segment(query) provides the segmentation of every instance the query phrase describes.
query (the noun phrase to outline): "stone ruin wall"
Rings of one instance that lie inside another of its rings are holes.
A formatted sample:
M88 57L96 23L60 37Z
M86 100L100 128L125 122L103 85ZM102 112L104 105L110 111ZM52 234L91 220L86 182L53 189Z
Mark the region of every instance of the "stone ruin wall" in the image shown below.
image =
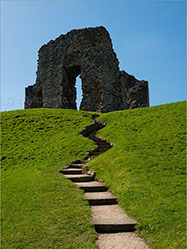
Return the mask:
M66 35L62 35L55 40L48 43L40 48L39 54L36 83L26 88L25 108L53 108L76 109L76 89L75 85L77 75L81 76L83 97L80 107L81 110L101 112L105 112L149 106L148 82L136 80L135 78L124 71L119 71L119 63L116 55L112 47L112 43L108 31L103 27L96 27L70 31Z

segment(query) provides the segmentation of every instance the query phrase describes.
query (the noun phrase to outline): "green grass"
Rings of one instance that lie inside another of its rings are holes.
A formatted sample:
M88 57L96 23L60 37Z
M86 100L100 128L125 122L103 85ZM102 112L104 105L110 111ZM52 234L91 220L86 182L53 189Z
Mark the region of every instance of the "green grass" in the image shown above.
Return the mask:
M179 102L155 107L113 112L101 115L101 119L108 125L98 133L116 145L108 151L88 164L96 173L96 176L104 181L106 184L119 199L120 205L126 210L128 214L139 222L137 228L141 236L146 239L152 249L182 249L186 248L185 227L186 216L185 209L186 178L185 149L185 137L186 133L185 124L185 102Z
M61 248L66 249L74 249L81 248L96 249L96 236L93 228L90 224L91 215L91 211L82 191L75 187L73 183L65 179L63 175L59 174L59 170L63 168L73 160L84 158L86 151L95 148L93 142L79 135L79 131L87 124L91 123L91 113L80 111L52 109L34 109L6 112L2 112L2 156L1 154L2 166L2 249L22 249L26 248L49 249Z
M84 126L90 124L92 113L81 111L53 109L33 109L7 112L2 112L2 159L2 249L58 249L96 249L96 236L93 228L90 224L91 211L82 191L76 188L74 184L58 172L72 161L78 159L83 159L86 151L90 151L96 147L93 142L79 135ZM108 125L98 133L116 144L113 148L89 163L89 167L95 170L98 177L104 181L117 196L120 204L130 216L136 219L139 224L137 228L139 233L147 242L151 249L185 249L185 175L186 171L185 162L185 102L179 102L155 107L121 111L103 114L99 117Z

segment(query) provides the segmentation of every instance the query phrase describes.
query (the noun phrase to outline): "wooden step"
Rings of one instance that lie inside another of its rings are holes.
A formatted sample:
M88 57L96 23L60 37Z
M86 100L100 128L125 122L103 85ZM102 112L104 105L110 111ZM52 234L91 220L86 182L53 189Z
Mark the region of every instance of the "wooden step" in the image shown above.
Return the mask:
M117 202L117 198L111 193L107 191L106 192L102 192L86 193L85 195L87 200L89 201L90 205L107 205L116 204Z
M100 192L107 191L108 189L105 185L97 181L93 181L89 182L81 183L76 183L78 186L86 192Z
M82 174L82 169L80 168L81 169L77 168L70 168L66 169L60 170L60 173L63 173L65 175L69 175Z
M74 182L87 182L92 181L94 180L94 176L86 174L82 174L78 175L74 174L76 175L64 175L66 178Z

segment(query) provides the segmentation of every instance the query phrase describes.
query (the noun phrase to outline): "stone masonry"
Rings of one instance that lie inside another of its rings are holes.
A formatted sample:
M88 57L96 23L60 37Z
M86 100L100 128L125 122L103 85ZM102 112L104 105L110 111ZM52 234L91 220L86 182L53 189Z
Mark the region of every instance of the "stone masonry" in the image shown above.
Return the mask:
M26 88L25 108L53 108L76 109L76 89L75 85L77 76L80 75L82 86L83 95L80 109L89 111L104 112L150 106L149 105L148 82L136 80L135 78L124 71L119 71L119 63L116 55L113 49L111 40L108 31L103 27L95 27L69 31L66 35L61 35L55 40L48 43L40 48L38 62L36 83Z

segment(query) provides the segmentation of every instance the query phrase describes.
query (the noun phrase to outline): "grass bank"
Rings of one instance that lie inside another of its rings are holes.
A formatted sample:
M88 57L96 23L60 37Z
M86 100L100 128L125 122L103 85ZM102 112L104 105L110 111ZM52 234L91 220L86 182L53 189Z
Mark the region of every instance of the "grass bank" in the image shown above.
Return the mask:
M52 109L33 109L31 110L24 110L7 112L3 112L1 120L2 124L2 156L1 154L2 177L2 249L53 249L57 248L70 249L84 248L93 249L97 248L95 242L96 236L93 228L90 224L91 215L89 205L84 199L82 191L77 189L73 183L65 179L63 175L57 172L73 160L84 158L86 150L92 150L95 146L93 142L79 135L79 131L86 125L91 123L91 113L80 111Z
M92 113L81 111L53 109L32 109L7 112L2 113L2 153L1 157L2 175L2 249L53 249L57 248L68 249L96 249L94 228L90 225L91 214L89 206L81 190L77 189L72 182L65 179L58 171L63 168L73 160L84 158L86 151L91 151L95 146L92 141L80 136L79 132L86 125L90 124ZM103 180L118 197L120 204L130 216L136 219L140 223L137 227L139 234L146 239L152 249L185 249L185 183L186 179L185 152L185 102L179 102L155 107L121 111L103 114L99 117L108 125L98 133L116 145L114 147L89 163L89 167L95 170L98 177Z
M186 133L185 124L185 102L180 102L148 108L133 109L135 110L120 111L104 114L100 118L108 125L98 133L116 145L113 148L89 163L89 167L95 170L97 176L104 181L119 199L119 203L127 212L131 217L136 218L139 223L137 227L140 235L146 239L152 249L182 249L186 248L185 217L186 170L185 157L185 137Z

